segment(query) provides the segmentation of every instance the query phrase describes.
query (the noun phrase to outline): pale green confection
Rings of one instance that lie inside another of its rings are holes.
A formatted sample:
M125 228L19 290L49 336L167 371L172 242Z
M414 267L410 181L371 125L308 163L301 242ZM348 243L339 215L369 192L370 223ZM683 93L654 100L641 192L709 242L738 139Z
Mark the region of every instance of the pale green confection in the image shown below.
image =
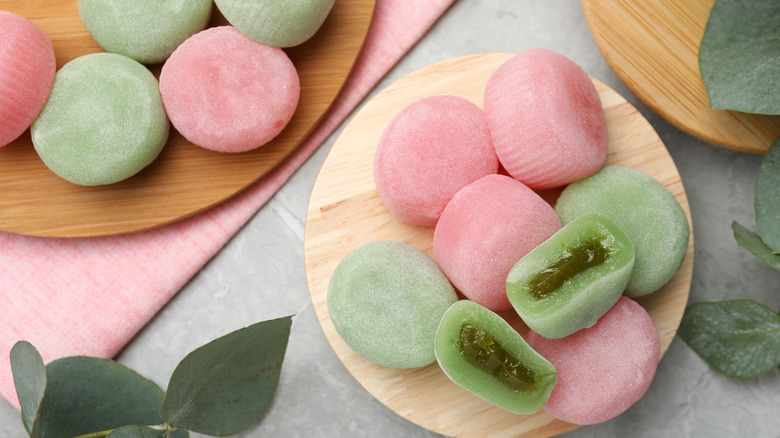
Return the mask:
M57 72L49 99L31 127L32 142L41 160L57 175L76 184L91 186L109 184L123 180L135 174L154 161L165 145L170 127L161 99L157 80L148 69L136 61L118 54L96 53L83 56L70 61Z
M659 289L667 283L679 269L686 254L690 234L688 220L681 206L669 190L653 177L631 168L611 165L584 179L569 184L560 195L555 208L563 224L590 213L600 213L612 219L630 238L634 246L635 262L632 274L624 294L631 297L643 296Z
M254 40L273 47L290 47L299 45L311 38L319 29L329 14L334 4L334 0L215 0L215 3L227 21L245 35Z
M370 361L383 366L395 368L414 368L427 365L435 361L434 342L440 319L447 309L458 299L455 291L436 263L422 251L405 243L389 241L378 241L365 244L353 250L341 260L330 279L327 297L329 314L335 328L345 342L358 354Z
M558 380L557 370L549 361L531 347L511 325L496 313L472 301L461 300L451 306L442 317L435 340L435 351L438 364L447 377L459 386L498 407L517 414L531 414L540 410L548 400Z
M526 254L510 271L507 278L507 296L513 307L524 322L536 333L546 338L559 339L594 325L621 297L632 274L635 258L632 242L619 226L605 216L598 214L588 214L570 222L547 240Z
M122 54L145 64L157 63L166 60L175 49L185 40L196 33L206 28L210 20L213 4L211 0L78 0L78 7L81 20L95 41L107 52Z

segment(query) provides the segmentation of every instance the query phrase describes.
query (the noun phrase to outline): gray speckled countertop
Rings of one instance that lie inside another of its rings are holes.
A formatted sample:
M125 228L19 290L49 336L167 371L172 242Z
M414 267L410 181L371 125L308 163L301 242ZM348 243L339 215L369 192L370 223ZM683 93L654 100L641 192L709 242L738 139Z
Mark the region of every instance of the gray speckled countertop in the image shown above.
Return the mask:
M276 399L262 422L240 437L428 437L439 436L411 423L380 404L355 381L333 352L322 333L309 298L303 259L303 238L308 199L318 170L335 138L335 133L273 198L116 358L164 387L175 365L192 349L233 330L261 320L292 314L296 315ZM692 211L696 250L690 301L750 298L780 310L780 273L767 267L735 244L730 227L733 220L754 229L753 198L755 180L761 157L723 149L687 135L646 109L618 80L598 50L590 34L578 2L571 0L459 0L375 89L375 93L403 75L434 62L461 55L485 52L518 52L531 47L544 47L569 57L595 77L618 91L649 120L669 149L683 179ZM568 437L780 437L780 370L750 381L731 380L711 370L681 339L676 338L659 366L655 379L644 398L622 415L605 423L580 428L564 435ZM13 438L25 436L18 414L7 402L0 402L0 436Z

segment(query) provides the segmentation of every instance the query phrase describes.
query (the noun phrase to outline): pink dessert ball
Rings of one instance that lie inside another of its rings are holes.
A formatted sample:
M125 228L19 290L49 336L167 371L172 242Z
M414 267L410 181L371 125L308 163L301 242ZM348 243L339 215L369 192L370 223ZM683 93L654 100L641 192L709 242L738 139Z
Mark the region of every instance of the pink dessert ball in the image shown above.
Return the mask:
M56 63L53 45L45 32L26 18L10 12L0 11L0 147L7 145L17 138L30 126L45 104L52 88L56 70Z
M161 96L167 113L174 127L189 141L204 148L220 152L242 152L258 148L276 137L287 125L297 108L300 92L299 79L294 65L281 49L268 46L250 39L231 26L221 26L204 30L190 37L175 50L163 66L159 79Z
M644 308L624 295L595 325L560 339L547 339L531 331L526 339L530 345L553 364L558 374L558 382L544 408L548 413L563 421L584 425L604 422L621 414L641 398L649 387L654 377L660 355L660 340L659 335L649 315Z
M374 175L378 193L388 210L401 221L420 226L434 226L447 203L458 190L486 175L495 174L498 169L498 162L482 110L470 101L456 96L441 95L422 98L407 106L393 119L384 132L377 147L374 164Z
M509 271L524 255L551 236L561 228L561 223L553 208L533 191L513 178L497 174L486 176L458 191L445 208L434 230L433 247L435 258L441 269L457 289L469 299L493 311L506 310L512 308L506 293L506 281Z
M545 189L561 186L593 174L605 164L608 144L608 137L605 117L598 93L586 72L566 57L544 49L530 49L511 58L500 66L489 78L484 95L484 110L498 158L510 175L534 189Z

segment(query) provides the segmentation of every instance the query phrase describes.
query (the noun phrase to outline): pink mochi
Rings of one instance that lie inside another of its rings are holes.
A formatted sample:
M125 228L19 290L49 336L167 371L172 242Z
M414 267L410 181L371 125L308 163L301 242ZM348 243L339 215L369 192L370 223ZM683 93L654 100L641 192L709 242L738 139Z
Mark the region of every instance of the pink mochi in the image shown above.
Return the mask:
M412 103L395 116L384 132L377 147L374 164L374 175L378 193L388 210L402 221L418 226L434 226L447 203L458 190L486 175L495 174L498 169L498 162L482 110L471 102L461 97L442 95L423 98Z
M297 108L300 92L299 78L295 67L282 49L268 46L250 39L231 26L221 26L204 30L190 37L176 49L165 63L160 74L160 90L164 106L173 126L189 141L204 148L220 152L242 152L258 148L275 138L287 125Z
M490 77L485 90L484 109L496 152L501 163L510 175L533 189L546 189L561 186L588 176L599 170L605 163L608 144L608 137L605 116L597 90L584 70L566 57L544 49L529 49L507 60Z
M560 339L547 339L530 330L527 338L528 343L553 364L558 374L558 382L543 410L563 421L583 425L600 423L620 415L642 397L654 378L660 355L660 338L657 330L645 309L630 298L623 296L595 325Z
M561 228L561 222L552 207L527 186L510 177L496 174L486 176L458 191L444 209L434 230L433 247L435 258L441 269L457 289L469 299L493 311L500 311L512 308L506 293L506 281L509 271L524 255L551 236Z
M52 43L44 31L26 18L10 12L0 11L0 147L7 145L20 136L33 122L44 106L52 89L56 68L56 60Z

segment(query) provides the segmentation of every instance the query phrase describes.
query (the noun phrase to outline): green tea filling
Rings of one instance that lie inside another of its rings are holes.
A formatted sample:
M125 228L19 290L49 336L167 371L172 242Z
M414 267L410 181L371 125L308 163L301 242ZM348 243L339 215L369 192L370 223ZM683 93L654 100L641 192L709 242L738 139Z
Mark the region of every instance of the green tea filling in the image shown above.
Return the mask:
M583 244L568 250L566 255L560 260L553 265L545 269L530 281L530 291L534 298L540 300L548 296L560 287L568 280L587 269L597 266L605 262L609 256L609 252L604 246L599 239L595 239Z
M470 362L479 368L491 374L513 390L520 391L531 391L536 385L536 372L522 364L518 359L508 352L485 331L467 323L461 327L460 338L461 354Z

